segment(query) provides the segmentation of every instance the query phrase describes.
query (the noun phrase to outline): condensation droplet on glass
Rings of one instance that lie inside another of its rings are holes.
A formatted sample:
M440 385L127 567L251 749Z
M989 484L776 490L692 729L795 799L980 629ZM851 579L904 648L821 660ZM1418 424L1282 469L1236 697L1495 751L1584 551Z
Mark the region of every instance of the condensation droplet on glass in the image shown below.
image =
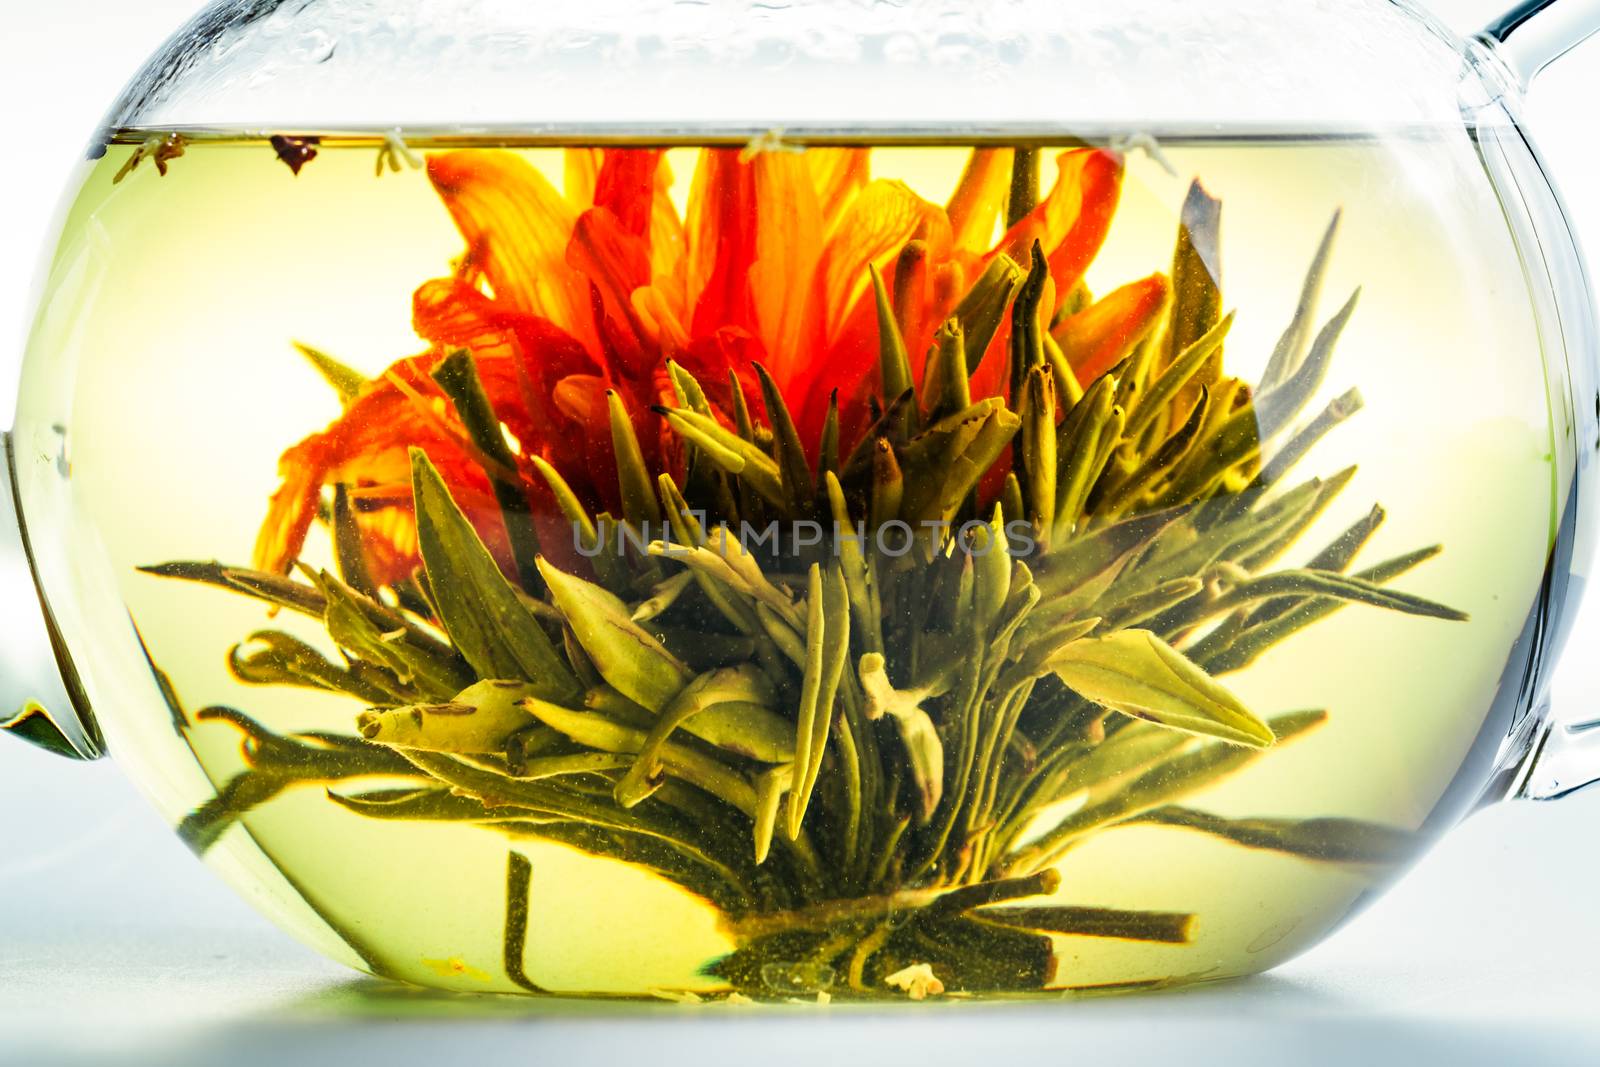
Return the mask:
M295 51L308 62L315 64L327 62L336 52L338 45L338 38L324 31L314 30L305 34L298 43Z
M890 36L884 43L883 54L887 61L898 64L918 62L924 57L924 50L917 38L908 33L899 33Z

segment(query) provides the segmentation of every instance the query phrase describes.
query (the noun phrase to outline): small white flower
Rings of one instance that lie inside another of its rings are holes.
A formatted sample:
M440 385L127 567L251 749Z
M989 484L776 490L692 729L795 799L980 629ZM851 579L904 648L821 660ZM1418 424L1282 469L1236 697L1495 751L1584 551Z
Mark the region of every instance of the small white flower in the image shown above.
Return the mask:
M760 155L767 153L784 153L799 154L805 151L803 146L790 143L784 140L782 129L772 129L752 139L741 152L739 162L746 165Z
M384 133L384 144L380 147L376 169L377 176L382 176L386 169L399 173L405 165L414 170L423 168L423 160L403 141L399 128Z
M909 966L885 978L885 983L891 987L904 991L911 1000L920 1001L930 996L937 996L943 994L945 990L942 982L934 973L930 965L924 963Z
M1109 145L1111 150L1120 154L1127 154L1135 150L1142 151L1173 178L1179 177L1179 172L1161 147L1157 139L1146 131L1113 137Z

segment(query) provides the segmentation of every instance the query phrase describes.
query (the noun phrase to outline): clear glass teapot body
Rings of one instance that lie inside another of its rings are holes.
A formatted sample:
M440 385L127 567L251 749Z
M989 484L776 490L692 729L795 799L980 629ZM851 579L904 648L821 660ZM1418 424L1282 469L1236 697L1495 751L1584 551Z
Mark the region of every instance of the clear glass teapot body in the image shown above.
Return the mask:
M154 58L112 111L70 210L30 344L11 452L21 531L71 705L52 708L71 748L110 750L207 861L292 932L354 967L450 989L582 994L914 997L1145 986L1258 972L1316 943L1478 802L1579 784L1534 751L1570 753L1543 700L1594 534L1585 494L1596 444L1595 330L1585 274L1558 201L1517 121L1517 79L1537 51L1453 38L1411 6L1381 2L1060 4L345 2L213 4Z

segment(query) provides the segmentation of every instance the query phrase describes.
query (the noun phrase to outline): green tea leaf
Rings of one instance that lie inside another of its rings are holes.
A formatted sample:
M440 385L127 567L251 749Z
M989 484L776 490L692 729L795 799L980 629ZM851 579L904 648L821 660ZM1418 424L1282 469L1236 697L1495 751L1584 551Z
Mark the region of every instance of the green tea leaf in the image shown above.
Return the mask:
M1018 907L1009 906L983 909L969 914L970 918L1011 928L1049 934L1114 939L1166 944L1187 944L1193 940L1197 919L1196 915L1181 913L1134 911L1104 908L1057 906Z
M780 470L776 462L752 442L726 430L714 419L689 411L654 408L679 436L702 451L707 459L731 475L736 475L762 498L777 507L785 507L787 502Z
M1425 843L1419 834L1393 827L1361 820L1336 818L1287 819L1265 818L1229 819L1193 809L1173 806L1155 809L1139 817L1138 822L1188 829L1215 836L1252 849L1279 852L1323 862L1392 868L1413 858Z
M686 666L669 653L655 637L631 619L631 613L625 603L601 587L562 571L543 559L539 565L552 597L575 637L606 682L633 701L656 712L662 709L688 684L692 676Z
M787 832L792 840L799 835L801 824L819 775L834 712L834 704L849 652L850 614L848 595L843 578L833 565L824 570L820 565L812 564L808 586L805 666L796 733L794 770L788 795Z
M469 349L457 349L438 364L431 376L450 399L477 452L476 456L490 482L504 519L507 538L518 573L525 585L535 581L534 562L539 553L538 539L532 520L532 510L518 470L517 460L505 438L501 423L482 384L473 355Z
M357 658L388 670L402 686L411 688L419 699L435 699L452 696L472 681L468 667L453 656L440 655L429 648L412 642L404 629L385 630L385 614L381 606L357 593L330 574L319 575L325 594L326 610L323 622L333 640Z
M796 427L777 384L763 366L758 363L754 365L760 381L769 423L772 427L780 479L791 514L802 515L810 511L815 491L809 465Z
M887 398L896 397L913 388L912 374L909 355L880 272L875 265L868 264L875 297L879 332L879 364L881 395ZM913 418L917 407L913 401Z
M615 390L607 390L607 400L613 450L615 457L624 519L637 529L644 530L660 525L662 518L657 502L653 481L645 464L639 442L627 409Z
M481 678L522 679L533 683L550 699L563 699L575 694L578 685L533 614L526 607L455 502L435 468L420 449L410 451L419 543L439 619L457 648Z
M1167 727L1255 748L1270 747L1274 739L1271 729L1210 676L1150 631L1126 630L1107 636L1080 639L1060 649L1049 661L1050 668L1073 690L1096 704Z
M1263 749L1218 740L1194 747L1185 745L1176 754L1145 769L1138 776L1065 817L1038 840L1024 846L1008 857L1003 867L1010 873L1025 873L1053 865L1067 849L1086 835L1125 821L1218 782L1260 758ZM1269 725L1275 744L1283 744L1318 727L1327 720L1326 712L1310 711L1278 716Z
M404 702L404 687L395 685L393 677L363 661L357 661L347 667L332 662L310 645L283 631L258 631L230 651L229 666L234 676L244 683L255 685L294 685L350 694L370 704Z
M1228 610L1263 600L1287 596L1318 596L1365 604L1412 615L1451 621L1467 621L1469 617L1466 613L1422 597L1387 588L1377 583L1331 571L1291 570L1252 578L1233 587L1217 605L1218 610Z
M994 258L958 305L953 316L960 326L965 339L965 351L968 375L974 374L983 359L1025 277L1022 266L1003 253Z
M1179 238L1172 269L1173 300L1168 331L1165 365L1171 366L1202 337L1212 330L1221 317L1221 202L1207 193L1198 179L1191 186L1181 210ZM1198 384L1208 384L1216 379L1217 361L1195 379Z
M330 355L309 345L299 342L292 342L297 351L310 362L319 374L336 392L342 405L347 407L357 399L369 383L366 377Z
M376 597L377 589L370 575L363 546L363 536L350 501L349 488L341 482L335 488L332 517L336 563L342 580L365 596Z
M788 764L795 758L794 728L771 709L776 695L758 667L748 664L709 672L696 678L661 712L639 752L638 761L616 787L615 796L624 807L632 807L654 792L659 783L660 750L679 727L713 745L752 760Z
M953 414L968 408L971 404L968 366L964 333L959 319L952 318L939 328L934 339L934 348L929 354L925 365L922 391L929 423L936 423Z
M1314 320L1333 246L1341 221L1342 211L1335 211L1308 271L1292 322L1280 339L1273 352L1258 388L1264 392L1277 387L1287 380L1302 365L1311 336L1311 327Z
M519 682L486 680L468 687L447 704L415 705L391 709L371 709L358 717L357 725L365 740L391 747L457 754L503 754L510 736L538 722L520 706L522 701L537 694L538 687Z

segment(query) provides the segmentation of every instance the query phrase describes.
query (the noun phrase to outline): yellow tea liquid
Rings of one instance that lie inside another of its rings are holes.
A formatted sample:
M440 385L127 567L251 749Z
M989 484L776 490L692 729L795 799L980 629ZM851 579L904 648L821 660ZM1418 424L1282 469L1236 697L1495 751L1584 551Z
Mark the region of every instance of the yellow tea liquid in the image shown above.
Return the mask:
M229 651L258 631L286 631L337 661L339 651L320 620L218 588L145 573L139 568L186 559L249 566L285 449L341 417L340 397L293 346L310 345L370 379L430 346L414 331L412 294L425 280L452 277L466 246L434 183L383 138L325 134L296 175L280 146L246 134L191 134L162 177L143 130L120 136L83 173L33 336L18 447L39 569L96 611L58 610L114 754L133 764L174 823L240 800L227 786L248 770L237 725L200 711L233 708L271 733L357 736L357 717L373 702L304 687L244 685L229 671ZM1359 287L1361 295L1302 422L1354 387L1365 404L1319 440L1275 492L1356 467L1350 482L1269 570L1301 567L1378 503L1387 515L1349 571L1436 544L1443 550L1393 581L1392 587L1467 614L1455 622L1353 603L1294 634L1221 682L1262 719L1318 708L1322 725L1162 807L1276 832L1295 820L1360 820L1423 846L1440 803L1476 743L1505 729L1491 712L1556 543L1573 470L1557 446L1524 269L1471 146L1458 132L1397 131L1379 136L1148 140L1125 151L1119 203L1082 283L1095 300L1153 272L1169 273L1191 179L1221 202L1221 305L1237 315L1225 344L1227 374L1256 384L1295 311L1303 279L1335 210L1343 211L1312 333ZM508 851L526 858L531 872L522 960L527 983L556 994L717 994L732 987L713 965L738 943L712 902L643 867L507 828L441 818L372 818L332 799L417 784L383 778L281 785L208 840L207 860L292 932L350 964L418 983L474 991L525 990L506 967ZM1385 862L1297 854L1198 829L1189 817L1128 820L1079 838L1053 861L1060 878L1047 897L1012 903L1190 916L1179 943L1076 934L1055 936L1048 990L1210 979L1262 970L1315 941L1404 863L1414 846L1391 847ZM872 179L893 179L933 206L947 204L972 156L972 144L867 143ZM410 153L512 153L579 209L592 193L570 144L462 135L410 139ZM849 995L852 948L878 928L870 922L835 947L809 946L762 979L732 985L752 995ZM688 216L702 145L666 145L662 196ZM335 568L329 493L298 557L311 569ZM1042 813L1028 840L1103 797L1091 780ZM884 764L911 780L890 718L873 726ZM1061 145L1038 145L1040 196L1050 192ZM997 203L984 249L1003 237L1006 205ZM798 154L817 149L772 139L754 151ZM911 979L888 986L879 973L872 994L903 996ZM116 182L136 150L146 158Z

